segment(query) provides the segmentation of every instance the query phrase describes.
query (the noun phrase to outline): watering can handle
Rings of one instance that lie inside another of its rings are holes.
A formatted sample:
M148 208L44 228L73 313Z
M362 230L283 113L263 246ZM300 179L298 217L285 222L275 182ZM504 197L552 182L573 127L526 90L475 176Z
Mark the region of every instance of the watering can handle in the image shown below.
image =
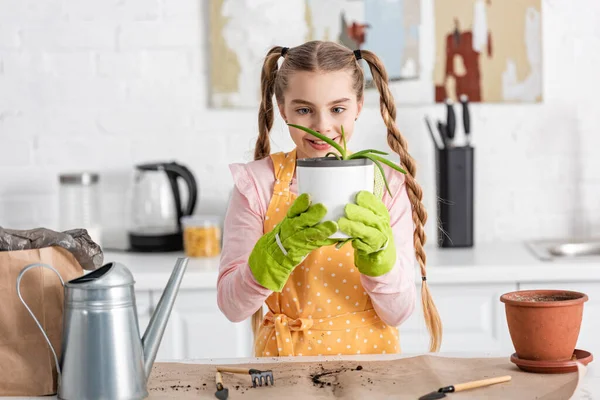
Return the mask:
M58 380L59 386L61 379L61 371L57 355L47 335L42 326L39 322L30 308L26 303L21 294L20 285L21 280L25 272L32 268L39 267L49 268L57 274L60 280L62 285L64 286L64 282L60 274L56 269L49 265L40 263L34 263L27 266L23 268L18 277L16 287L18 296L20 300L26 308L30 314L41 331L45 339L49 345L51 350L53 354L56 365L58 374Z

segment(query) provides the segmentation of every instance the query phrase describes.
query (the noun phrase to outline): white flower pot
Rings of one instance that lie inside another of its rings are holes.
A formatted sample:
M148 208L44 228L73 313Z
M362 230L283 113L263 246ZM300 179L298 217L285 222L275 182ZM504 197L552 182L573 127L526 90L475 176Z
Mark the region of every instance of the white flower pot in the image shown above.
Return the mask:
M356 194L360 191L365 190L373 193L374 187L374 163L368 159L339 160L329 157L324 158L301 159L297 160L296 172L297 176L298 194L306 193L310 195L312 204L323 203L327 209L327 213L323 221L329 220L336 221L345 215L344 207L349 203L354 203ZM329 237L337 239L345 239L349 236L339 231Z

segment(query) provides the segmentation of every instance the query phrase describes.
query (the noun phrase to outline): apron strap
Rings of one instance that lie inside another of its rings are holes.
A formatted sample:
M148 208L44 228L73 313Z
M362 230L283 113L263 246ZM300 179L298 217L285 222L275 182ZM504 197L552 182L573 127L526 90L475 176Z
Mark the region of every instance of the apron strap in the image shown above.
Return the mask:
M273 196L283 196L289 198L289 193L292 180L294 176L296 163L296 148L287 154L282 152L273 154L270 156L273 162L273 166L275 174L275 181L273 191Z
M296 160L296 149L286 153L281 152L270 155L272 161L276 180L282 182L289 184L292 180L295 172Z

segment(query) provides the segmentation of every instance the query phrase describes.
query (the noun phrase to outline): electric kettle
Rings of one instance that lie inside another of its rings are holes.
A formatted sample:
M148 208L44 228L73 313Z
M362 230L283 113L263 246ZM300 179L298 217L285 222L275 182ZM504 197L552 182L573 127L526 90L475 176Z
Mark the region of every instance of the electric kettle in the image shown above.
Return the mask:
M132 218L129 233L129 243L131 251L154 252L179 251L183 250L183 237L180 217L193 214L198 195L198 187L194 176L188 168L175 162L161 162L136 165L135 170L131 214ZM184 205L184 200L178 183L181 179L187 188L187 198Z
M17 295L32 317L48 343L57 367L58 379L58 398L68 400L95 400L99 399L138 400L148 397L147 383L188 262L188 258L178 258L159 301L142 338L140 338L133 275L123 264L112 262L94 271L65 283L57 270L50 265L38 263L28 265L22 269L17 279L16 287ZM56 273L64 287L64 306L61 354L57 354L42 326L23 298L20 287L23 276L28 270L37 267L48 268Z

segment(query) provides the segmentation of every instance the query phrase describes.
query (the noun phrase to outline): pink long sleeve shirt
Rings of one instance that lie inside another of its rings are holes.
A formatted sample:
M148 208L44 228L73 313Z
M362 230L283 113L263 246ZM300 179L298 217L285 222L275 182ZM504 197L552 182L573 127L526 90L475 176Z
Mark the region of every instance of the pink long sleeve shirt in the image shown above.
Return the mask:
M223 242L217 287L218 291L218 307L231 322L239 322L245 320L260 308L272 291L259 284L254 277L248 265L249 256L259 238L264 234L263 225L273 190L275 177L271 157L245 164L238 163L229 165L235 184L224 222ZM390 272L378 277L360 276L361 283L368 294L379 317L390 326L398 326L409 317L414 309L416 294L415 282L413 233L414 229L411 212L411 207L406 189L404 175L384 165L385 173L393 198L386 190L382 199L389 211L397 255L396 264ZM294 176L290 190L297 194L296 178Z

